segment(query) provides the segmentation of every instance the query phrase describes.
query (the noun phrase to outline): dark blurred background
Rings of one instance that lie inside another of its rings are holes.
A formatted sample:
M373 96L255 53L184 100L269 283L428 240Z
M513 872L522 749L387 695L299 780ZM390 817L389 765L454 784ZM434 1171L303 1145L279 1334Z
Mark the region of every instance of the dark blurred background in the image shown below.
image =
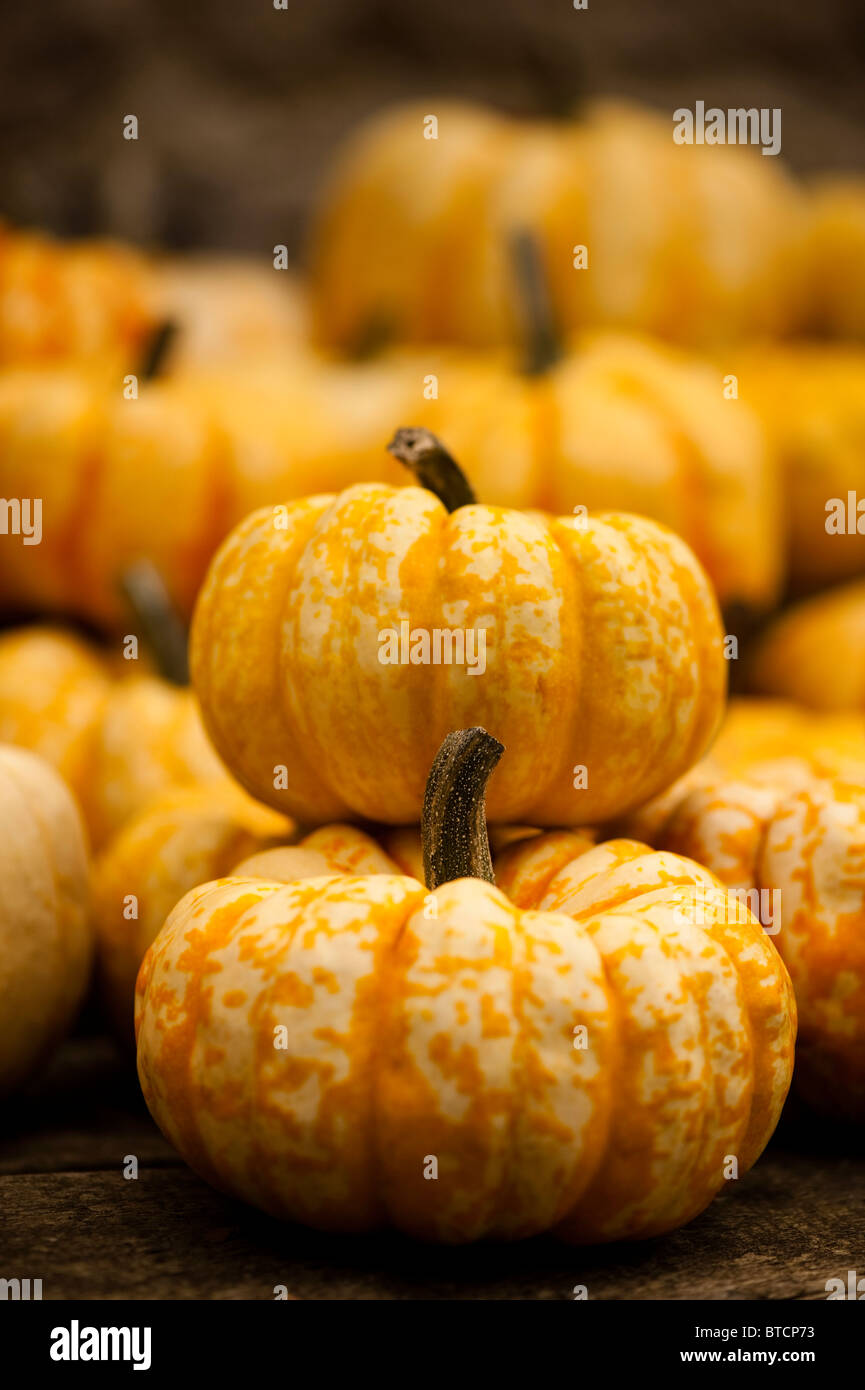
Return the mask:
M305 218L334 147L357 122L384 102L439 93L487 100L510 112L556 114L571 107L581 93L636 96L668 112L701 98L709 105L782 107L783 158L802 173L824 168L865 170L865 2L849 0L590 0L587 11L574 11L572 0L288 0L288 10L275 10L272 0L50 0L39 4L2 0L0 31L0 216L72 235L107 231L138 242L257 251L283 241L297 250ZM122 139L122 118L130 112L140 119L138 142Z

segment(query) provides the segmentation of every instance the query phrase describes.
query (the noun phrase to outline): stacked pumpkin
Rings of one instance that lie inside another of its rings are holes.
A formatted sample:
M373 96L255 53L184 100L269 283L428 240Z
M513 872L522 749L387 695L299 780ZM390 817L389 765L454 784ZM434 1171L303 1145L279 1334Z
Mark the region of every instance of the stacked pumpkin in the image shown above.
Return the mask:
M225 761L253 794L310 825L341 817L293 846L262 853L182 898L146 955L137 984L138 1071L149 1106L168 1136L203 1177L275 1214L329 1229L364 1230L388 1223L426 1239L512 1238L549 1230L572 1242L648 1236L681 1224L702 1209L736 1165L744 1173L772 1133L789 1083L796 1015L786 971L751 914L732 915L725 888L696 863L624 839L596 845L590 832L502 833L503 849L491 859L485 823L585 823L637 804L691 765L712 736L724 703L722 632L711 587L687 547L662 526L620 513L545 519L478 503L452 457L426 429L399 431L391 448L425 486L364 485L287 505L276 526L272 508L254 513L229 537L213 564L195 610L191 669L207 726ZM381 663L380 635L415 613L428 631L453 624L486 638L486 668L480 681L465 666ZM348 820L422 826L422 854L414 831L352 829ZM705 926L697 928L693 905L706 899Z
M0 742L13 824L5 852L27 867L26 890L3 905L4 1000L25 1000L23 1042L1 1036L0 1084L18 1084L74 1017L95 951L108 1017L121 1040L136 1034L139 1077L153 1117L206 1180L280 1217L349 1232L391 1225L425 1239L456 1241L547 1232L577 1242L648 1237L685 1223L756 1160L774 1130L791 1080L798 1002L802 1023L796 1075L809 1102L864 1119L865 724L847 713L815 719L789 703L734 704L722 731L728 650L718 607L771 611L788 581L802 590L859 569L855 534L843 555L815 531L813 497L856 486L862 359L855 349L744 348L739 340L841 319L835 289L804 268L818 245L856 243L856 199L808 198L769 162L721 149L712 168L641 111L603 105L572 126L522 125L467 108L443 107L418 174L419 111L390 117L363 135L338 172L314 238L312 347L295 297L277 296L247 269L164 264L98 247L72 253L24 236L0 242L0 491L44 500L44 544L0 546L3 604L86 617L115 637L129 625L121 586L135 561L155 562L180 612L190 615L193 692L119 664L67 632L38 628L0 637ZM789 690L812 631L807 607L747 656L755 686L831 708L817 675ZM816 621L858 655L858 589ZM534 288L515 293L513 262L534 246ZM852 661L836 707L860 700L861 664ZM714 362L650 340L646 331L717 353ZM152 348L167 317L181 326L158 363ZM575 269L574 225L585 231L591 272ZM96 300L91 318L74 311L85 284ZM370 361L333 360L320 349L371 353Z

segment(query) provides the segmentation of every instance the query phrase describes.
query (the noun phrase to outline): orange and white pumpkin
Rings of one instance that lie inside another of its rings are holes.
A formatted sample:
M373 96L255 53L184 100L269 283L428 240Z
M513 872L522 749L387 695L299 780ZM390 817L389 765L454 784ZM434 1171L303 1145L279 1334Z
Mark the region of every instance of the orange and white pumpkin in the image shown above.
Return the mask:
M731 920L727 891L699 865L622 841L588 850L582 837L535 837L506 850L502 877L515 899L493 886L483 821L483 785L502 748L480 729L446 739L428 788L424 853L428 885L398 872L335 872L325 853L288 848L264 853L233 876L196 888L178 904L146 956L137 983L138 1074L153 1117L191 1166L214 1185L280 1217L331 1230L362 1231L390 1224L421 1238L451 1242L528 1236L545 1230L577 1242L644 1237L671 1229L700 1212L734 1170L741 1175L762 1150L777 1120L791 1074L795 1013L786 972L770 942L747 911Z

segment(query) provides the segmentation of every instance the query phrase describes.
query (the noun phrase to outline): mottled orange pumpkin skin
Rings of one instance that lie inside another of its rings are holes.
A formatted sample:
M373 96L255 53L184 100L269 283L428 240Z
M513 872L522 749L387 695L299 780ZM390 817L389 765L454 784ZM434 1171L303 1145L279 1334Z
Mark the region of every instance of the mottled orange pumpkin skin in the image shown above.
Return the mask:
M774 942L789 971L796 994L800 1023L795 1081L800 1094L817 1110L865 1122L865 795L861 775L855 783L814 774L800 758L783 763L757 765L736 779L719 773L671 798L655 843L700 861L730 887L766 893L764 914Z
M278 1216L330 1230L365 1231L388 1223L423 1239L452 1242L525 1236L548 1230L575 1243L641 1237L673 1228L700 1212L722 1185L731 1155L744 1173L774 1129L790 1079L796 1018L788 978L776 953L750 914L729 922L727 894L715 878L695 864L622 840L588 850L584 835L536 835L505 850L498 863L502 884L517 900L478 880L463 879L428 894L416 879L396 875L377 845L351 827L326 827L314 846L273 849L238 867L238 876L202 886L184 897L149 950L138 976L136 1010L139 1075L149 1108L169 1139L207 1181ZM339 872L349 862L377 873L367 878ZM693 907L699 891L706 925L695 926ZM284 1025L287 1047L273 1046Z
M453 727L483 725L509 748L509 759L492 776L485 803L490 821L544 825L590 823L646 799L697 760L720 720L726 674L717 604L705 575L683 542L651 521L622 514L549 519L474 504L449 514L430 491L369 484L254 514L232 533L212 564L196 608L191 641L191 669L208 731L228 767L253 795L304 823L361 818L391 824L418 823L428 768L443 737ZM399 629L404 618L415 628L486 630L486 672L471 674L465 665L381 664L381 632ZM587 786L574 787L578 764L587 768ZM287 768L286 788L274 784L280 764Z
M274 812L251 801L244 793L228 783L181 787L161 795L126 821L97 858L93 867L93 916L96 932L98 970L102 1002L115 1033L126 1045L132 1042L135 981L143 956L179 899L195 886L228 873L241 858L292 836L295 827Z
M17 232L0 227L0 365L33 365L73 360L112 364L118 370L135 360L152 326L150 281L146 260L133 249L106 242L61 243L31 232Z

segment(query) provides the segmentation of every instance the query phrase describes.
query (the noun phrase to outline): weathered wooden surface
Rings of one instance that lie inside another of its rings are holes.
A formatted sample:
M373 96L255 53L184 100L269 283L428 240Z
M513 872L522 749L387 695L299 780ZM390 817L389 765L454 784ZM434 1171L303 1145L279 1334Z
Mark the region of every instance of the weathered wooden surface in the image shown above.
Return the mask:
M571 1299L575 1285L585 1284L591 1299L824 1299L826 1279L865 1266L865 1155L861 1146L812 1123L778 1139L751 1174L728 1189L703 1216L680 1233L640 1245L573 1250L542 1239L511 1247L434 1249L392 1236L346 1240L280 1225L213 1192L183 1165L151 1124L131 1073L104 1039L77 1039L66 1045L48 1073L27 1095L6 1105L0 1132L0 1276L42 1278L44 1298L272 1299L278 1284L300 1299ZM130 1181L121 1175L126 1155L138 1156L139 1178Z

